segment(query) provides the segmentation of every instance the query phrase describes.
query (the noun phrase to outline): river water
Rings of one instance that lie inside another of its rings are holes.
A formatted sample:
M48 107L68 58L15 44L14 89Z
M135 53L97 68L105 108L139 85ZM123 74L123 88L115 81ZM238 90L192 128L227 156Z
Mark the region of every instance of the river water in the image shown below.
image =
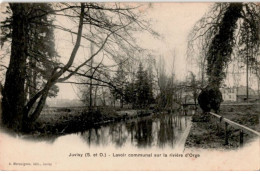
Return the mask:
M120 148L125 146L129 147L146 148L156 147L163 148L168 147L172 148L177 147L184 147L185 141L191 126L191 117L187 116L178 116L170 114L163 114L159 115L155 115L143 118L139 118L134 120L130 120L126 122L111 123L111 124L91 129L84 132L73 134L79 137L90 147L100 147L112 146Z

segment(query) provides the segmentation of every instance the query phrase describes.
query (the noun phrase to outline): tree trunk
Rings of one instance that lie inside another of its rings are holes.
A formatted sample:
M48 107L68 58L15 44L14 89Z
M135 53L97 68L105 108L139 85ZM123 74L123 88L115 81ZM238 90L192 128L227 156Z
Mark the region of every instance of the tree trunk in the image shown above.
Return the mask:
M81 12L80 14L78 31L76 43L71 53L70 58L66 65L58 71L54 67L52 75L43 89L38 92L25 104L25 94L26 64L26 60L28 56L28 41L29 36L28 32L29 24L29 16L27 16L28 12L30 8L31 4L27 3L10 3L10 7L12 11L12 44L10 61L8 69L6 73L5 85L3 95L3 115L2 119L4 124L8 127L14 130L18 131L22 130L23 126L28 123L35 121L39 116L45 104L48 93L50 89L57 81L63 79L59 79L72 65L80 45L82 33L84 12L85 7L83 3L81 3ZM34 103L37 103L36 109L32 112ZM40 98L39 102L36 101Z
M92 96L92 91L93 87L92 82L92 78L90 78L89 94L89 109L92 110L92 99L93 101ZM93 73L93 68L92 70L93 66L93 57L90 62L90 74L91 76L95 75ZM90 53L92 57L93 53L94 48L92 42L90 44ZM90 26L90 33L91 31L91 24Z
M28 98L29 94L28 96L29 92L29 81L27 78L25 81L25 103L29 102L28 101Z
M123 97L121 97L120 102L120 107L123 108Z
M42 110L45 105L45 104L50 88L54 85L51 83L47 84L46 83L46 87L45 90L44 90L42 95L38 103L36 108L33 113L29 116L27 120L25 120L26 124L29 124L27 123L31 124L33 122L39 117Z
M20 4L13 3L15 4L10 4L11 9L13 13L13 20L12 41L11 54L9 66L6 75L3 98L3 115L2 119L4 124L11 128L15 130L19 130L22 128L23 112L23 108L25 104L25 87L26 67L26 63L28 43L28 26L29 26L27 13L29 4L24 3Z
M102 92L103 100L103 106L106 106L106 98L103 86L102 88Z
M29 99L31 99L36 93L37 84L36 83L37 74L35 73L37 73L35 69L36 65L36 61L34 60L32 59L34 58L30 58L29 63L29 67L30 67L28 71L29 73L28 81L29 83Z
M98 106L97 105L97 96L98 86L96 86L94 96L94 107Z
M49 91L53 85L55 85L64 72L66 72L70 67L72 65L80 45L82 33L83 25L83 19L85 6L81 2L81 10L79 24L77 38L76 43L73 49L69 60L65 66L59 71L57 73L57 68L54 68L52 74L52 75L43 89L34 95L27 104L24 109L24 118L22 121L24 122L21 124L26 125L30 124L33 122L39 117L42 110L45 104ZM33 110L33 106L40 97L40 99L34 111L30 115L32 108ZM35 78L35 83L37 83L36 80ZM37 74L38 73L34 74L37 75Z
M226 73L225 75L224 69L229 61L230 61L233 48L234 44L233 39L234 41L234 36L237 22L241 16L241 12L243 8L243 7L242 3L230 3L230 4L227 8L219 25L219 29L218 34L215 35L210 44L209 49L207 53L208 54L207 59L207 72L208 76L209 86L215 88L220 88L221 83L225 77Z

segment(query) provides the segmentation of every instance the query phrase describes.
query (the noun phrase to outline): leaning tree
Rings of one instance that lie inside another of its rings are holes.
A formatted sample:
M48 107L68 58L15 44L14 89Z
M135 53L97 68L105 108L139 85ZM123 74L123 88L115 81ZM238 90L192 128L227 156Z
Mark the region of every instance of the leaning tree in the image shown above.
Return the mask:
M259 4L253 3L244 3L215 3L212 7L209 13L208 13L201 19L197 22L189 36L189 53L193 53L198 48L202 51L199 58L206 60L207 85L202 91L198 99L199 99L200 105L204 111L210 111L210 109L219 110L220 103L222 102L222 97L219 89L226 76L226 72L225 71L232 59L240 60L248 63L255 72L259 74L259 65L260 25L260 8ZM234 50L239 52L240 57L234 56Z
M92 75L88 75L83 69L88 67L90 61L96 56L103 51L108 55L113 54L111 44L120 42L120 45L127 47L133 43L129 37L132 37L131 31L148 30L152 32L149 28L147 23L139 20L141 11L136 7L127 4L109 3L56 3L50 4L52 8L41 8L41 6L30 3L9 3L11 14L10 20L11 30L10 36L11 42L11 47L10 60L5 77L5 81L2 92L3 98L2 104L3 108L2 119L4 124L15 130L21 130L32 124L39 117L48 96L55 84L65 82L73 76L78 75L93 79L102 83L113 86L107 79L97 79ZM40 67L48 75L44 77L42 85L38 90L37 88L27 102L26 97L26 83L28 68L27 64L30 59L39 59L39 56L30 56L30 51L36 49L31 49L29 40L46 35L40 33L37 27L41 27L46 28L55 28L55 31L61 31L68 32L72 37L72 47L67 62L64 62L48 59L46 55L42 54L41 60L45 60L48 64L48 68ZM77 53L80 49L82 50L86 42L90 42L95 45L96 49L92 54L81 58L81 62L75 63L75 59L78 59ZM52 22L48 22L52 19L48 16L65 18L73 23L75 27L66 27L66 23ZM89 32L90 25L97 34ZM34 37L31 37L32 29L35 29ZM41 20L45 17L46 20ZM95 34L95 39L92 38Z

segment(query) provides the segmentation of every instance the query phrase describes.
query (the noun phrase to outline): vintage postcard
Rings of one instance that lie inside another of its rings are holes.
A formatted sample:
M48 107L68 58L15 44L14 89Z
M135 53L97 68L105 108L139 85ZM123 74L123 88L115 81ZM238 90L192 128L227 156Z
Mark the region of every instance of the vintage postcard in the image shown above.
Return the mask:
M260 170L260 3L254 2L210 2L206 3L190 2L79 2L14 3L2 2L0 10L0 37L1 41L0 62L0 170L9 171L16 170L29 171L56 170L69 171L73 170L88 171L173 171L203 171L243 170L255 171Z

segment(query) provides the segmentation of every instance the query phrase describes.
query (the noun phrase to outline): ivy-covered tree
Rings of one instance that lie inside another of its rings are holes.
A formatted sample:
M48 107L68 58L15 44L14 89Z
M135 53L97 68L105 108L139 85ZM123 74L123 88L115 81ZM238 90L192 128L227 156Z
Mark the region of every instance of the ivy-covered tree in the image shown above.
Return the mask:
M204 56L205 56L207 63L207 69L208 83L207 87L202 90L201 94L203 96L209 96L207 97L200 97L199 101L200 105L203 103L209 104L213 97L217 100L215 102L219 106L222 101L222 97L219 89L226 76L225 70L232 58L232 54L235 48L245 53L244 60L254 62L253 64L257 65L259 61L257 57L259 53L260 39L259 33L260 19L260 7L255 3L244 3L241 2L237 3L216 3L212 8L209 13L204 16L195 26L192 31L190 38L190 48L194 48L195 44L203 45ZM253 54L249 60L248 49ZM205 95L207 94L211 93L215 96ZM256 70L260 67L254 66ZM238 59L238 57L233 57L233 58Z

